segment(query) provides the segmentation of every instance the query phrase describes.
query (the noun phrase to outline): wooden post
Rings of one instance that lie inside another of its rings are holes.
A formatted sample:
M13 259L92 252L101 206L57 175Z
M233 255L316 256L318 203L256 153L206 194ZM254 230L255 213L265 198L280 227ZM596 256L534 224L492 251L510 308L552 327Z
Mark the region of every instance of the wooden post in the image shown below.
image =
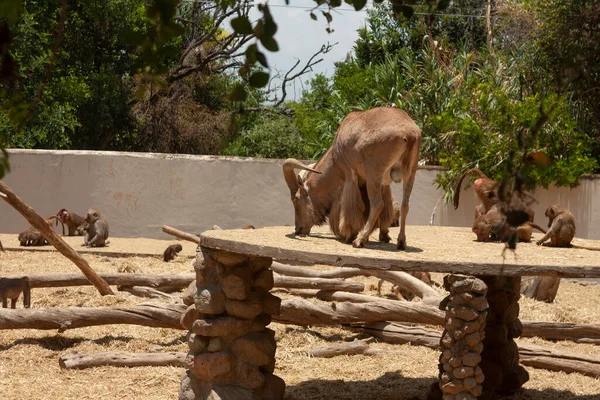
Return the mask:
M115 295L108 284L101 278L97 274L81 256L65 242L62 238L58 236L42 217L38 214L12 191L7 185L0 181L0 192L6 195L1 198L8 203L27 219L30 224L39 230L49 243L53 245L58 251L73 262L83 273L102 295Z
M181 231L166 225L162 226L162 231L166 233L181 239L184 240L190 241L194 243L199 244L200 242L200 238L196 235Z

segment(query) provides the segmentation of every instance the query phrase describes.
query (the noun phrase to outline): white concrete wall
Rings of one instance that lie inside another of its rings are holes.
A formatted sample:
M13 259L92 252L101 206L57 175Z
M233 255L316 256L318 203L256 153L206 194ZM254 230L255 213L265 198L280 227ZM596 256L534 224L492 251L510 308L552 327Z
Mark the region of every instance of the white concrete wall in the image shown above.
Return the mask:
M91 206L100 210L108 217L112 236L162 238L168 237L161 230L162 225L169 225L185 231L199 233L215 224L225 228L238 228L251 224L257 227L276 225L294 225L293 209L282 173L281 160L252 159L224 157L138 153L75 151L9 150L11 170L3 180L26 202L44 217L53 215L62 207L83 215ZM435 208L434 225L471 226L475 199L471 188L463 193L459 210L443 203L442 193L433 182L439 168L421 168L418 172L412 194L408 219L409 224L427 225ZM557 203L570 209L577 217L578 237L600 239L600 227L594 221L600 220L600 210L592 205L600 202L600 179L585 178L576 189L539 190L536 195L540 202L536 207L536 222L545 225L544 210L548 204ZM0 233L18 233L28 226L27 221L10 206L0 200ZM400 201L402 190L401 185L393 185L394 197Z

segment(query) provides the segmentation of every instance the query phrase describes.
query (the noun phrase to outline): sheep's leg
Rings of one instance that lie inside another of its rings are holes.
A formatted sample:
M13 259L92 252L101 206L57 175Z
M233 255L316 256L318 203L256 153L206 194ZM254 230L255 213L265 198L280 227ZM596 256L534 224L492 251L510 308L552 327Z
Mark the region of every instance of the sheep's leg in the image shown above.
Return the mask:
M369 236L377 224L379 216L384 206L382 191L382 185L381 183L382 179L367 179L367 192L370 205L369 216L367 222L356 238L353 242L353 247L361 247L368 242Z
M382 186L383 208L379 216L379 241L387 243L391 241L391 237L389 235L389 228L391 225L393 218L393 199L390 185Z
M416 174L417 165L418 157L418 152L417 152L413 161L414 167L412 168L407 168L403 169L403 197L401 207L401 216L400 231L398 236L397 245L398 250L406 250L406 238L405 231L406 219L409 209L409 200L412 190Z

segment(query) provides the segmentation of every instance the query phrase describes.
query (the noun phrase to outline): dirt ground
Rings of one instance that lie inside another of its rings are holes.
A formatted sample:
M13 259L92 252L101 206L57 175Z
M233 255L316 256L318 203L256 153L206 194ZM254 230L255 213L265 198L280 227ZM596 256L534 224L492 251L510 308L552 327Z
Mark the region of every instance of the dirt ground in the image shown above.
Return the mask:
M0 399L15 400L37 398L76 399L177 399L182 368L174 367L148 367L126 368L103 367L78 371L64 371L59 368L58 359L60 355L73 350L83 354L110 351L148 352L187 351L184 331L123 325L111 325L70 330L60 334L55 331L9 330L0 332ZM308 358L306 350L312 346L353 339L358 336L353 332L335 327L321 328L307 328L274 324L278 345L276 374L282 377L287 385L285 400L348 400L352 399L403 400L424 399L429 386L436 376L438 352L427 348L405 345L373 344L377 348L393 350L394 354L370 356L340 356L329 359ZM563 281L554 304L539 303L526 299L521 300L521 319L564 322L599 323L600 286L583 286ZM600 399L600 381L577 374L566 374L528 368L531 378L521 393L512 398L519 400ZM32 294L32 307L87 307L117 305L132 305L146 301L124 292L116 292L115 296L100 297L91 286L82 287L35 289ZM191 257L180 257L167 265L157 256L113 257L109 254L84 254L91 266L101 272L160 273L193 272ZM51 252L10 251L0 254L0 276L25 273L58 272L78 272L77 268L60 254ZM526 342L577 353L600 357L600 347L566 342L553 343L537 339L522 339ZM365 283L368 294L375 294L377 282L374 278L355 278ZM123 239L117 239L124 248L135 248L136 244ZM159 242L155 254L160 254L165 246ZM384 283L383 292L389 295L391 286ZM288 295L279 289L276 294L284 298ZM435 275L434 279L440 283L443 275Z

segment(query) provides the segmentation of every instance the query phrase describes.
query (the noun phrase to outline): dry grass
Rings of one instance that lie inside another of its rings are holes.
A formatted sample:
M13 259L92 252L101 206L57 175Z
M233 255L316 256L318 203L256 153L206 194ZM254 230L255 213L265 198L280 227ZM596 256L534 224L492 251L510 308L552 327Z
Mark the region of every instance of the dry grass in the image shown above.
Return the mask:
M119 350L137 352L162 351L186 351L185 332L176 330L114 325L71 330L61 334L51 331L24 330L2 331L0 338L0 399L14 400L36 398L77 399L176 399L182 370L174 367L141 367L129 369L106 367L77 371L61 371L58 364L58 356L72 350L87 353ZM423 399L437 372L438 352L425 348L406 345L401 346L378 343L373 346L402 352L388 355L368 356L342 356L331 359L315 359L307 356L305 350L313 346L356 338L356 334L340 328L305 328L271 324L277 335L278 347L276 373L287 382L286 400L309 400L375 399L380 400ZM598 303L600 287L562 283L555 305L521 300L521 318L553 321L590 323L599 321ZM576 374L562 374L528 368L531 379L516 399L539 400L572 399L600 399L600 381ZM32 295L33 307L52 307L118 305L132 305L144 301L127 293L117 292L116 296L100 297L92 287L35 289ZM191 260L182 258L165 265L159 258L146 257L112 258L87 254L86 258L97 271L110 272L125 271L143 273L192 272ZM40 272L75 272L76 267L57 253L12 252L0 255L0 275ZM597 346L547 342L537 339L527 339L536 344L600 357L600 350ZM375 278L355 278L365 283L368 294L374 294L377 284ZM384 284L383 292L390 295L390 284ZM440 283L442 275L436 274L433 279Z

